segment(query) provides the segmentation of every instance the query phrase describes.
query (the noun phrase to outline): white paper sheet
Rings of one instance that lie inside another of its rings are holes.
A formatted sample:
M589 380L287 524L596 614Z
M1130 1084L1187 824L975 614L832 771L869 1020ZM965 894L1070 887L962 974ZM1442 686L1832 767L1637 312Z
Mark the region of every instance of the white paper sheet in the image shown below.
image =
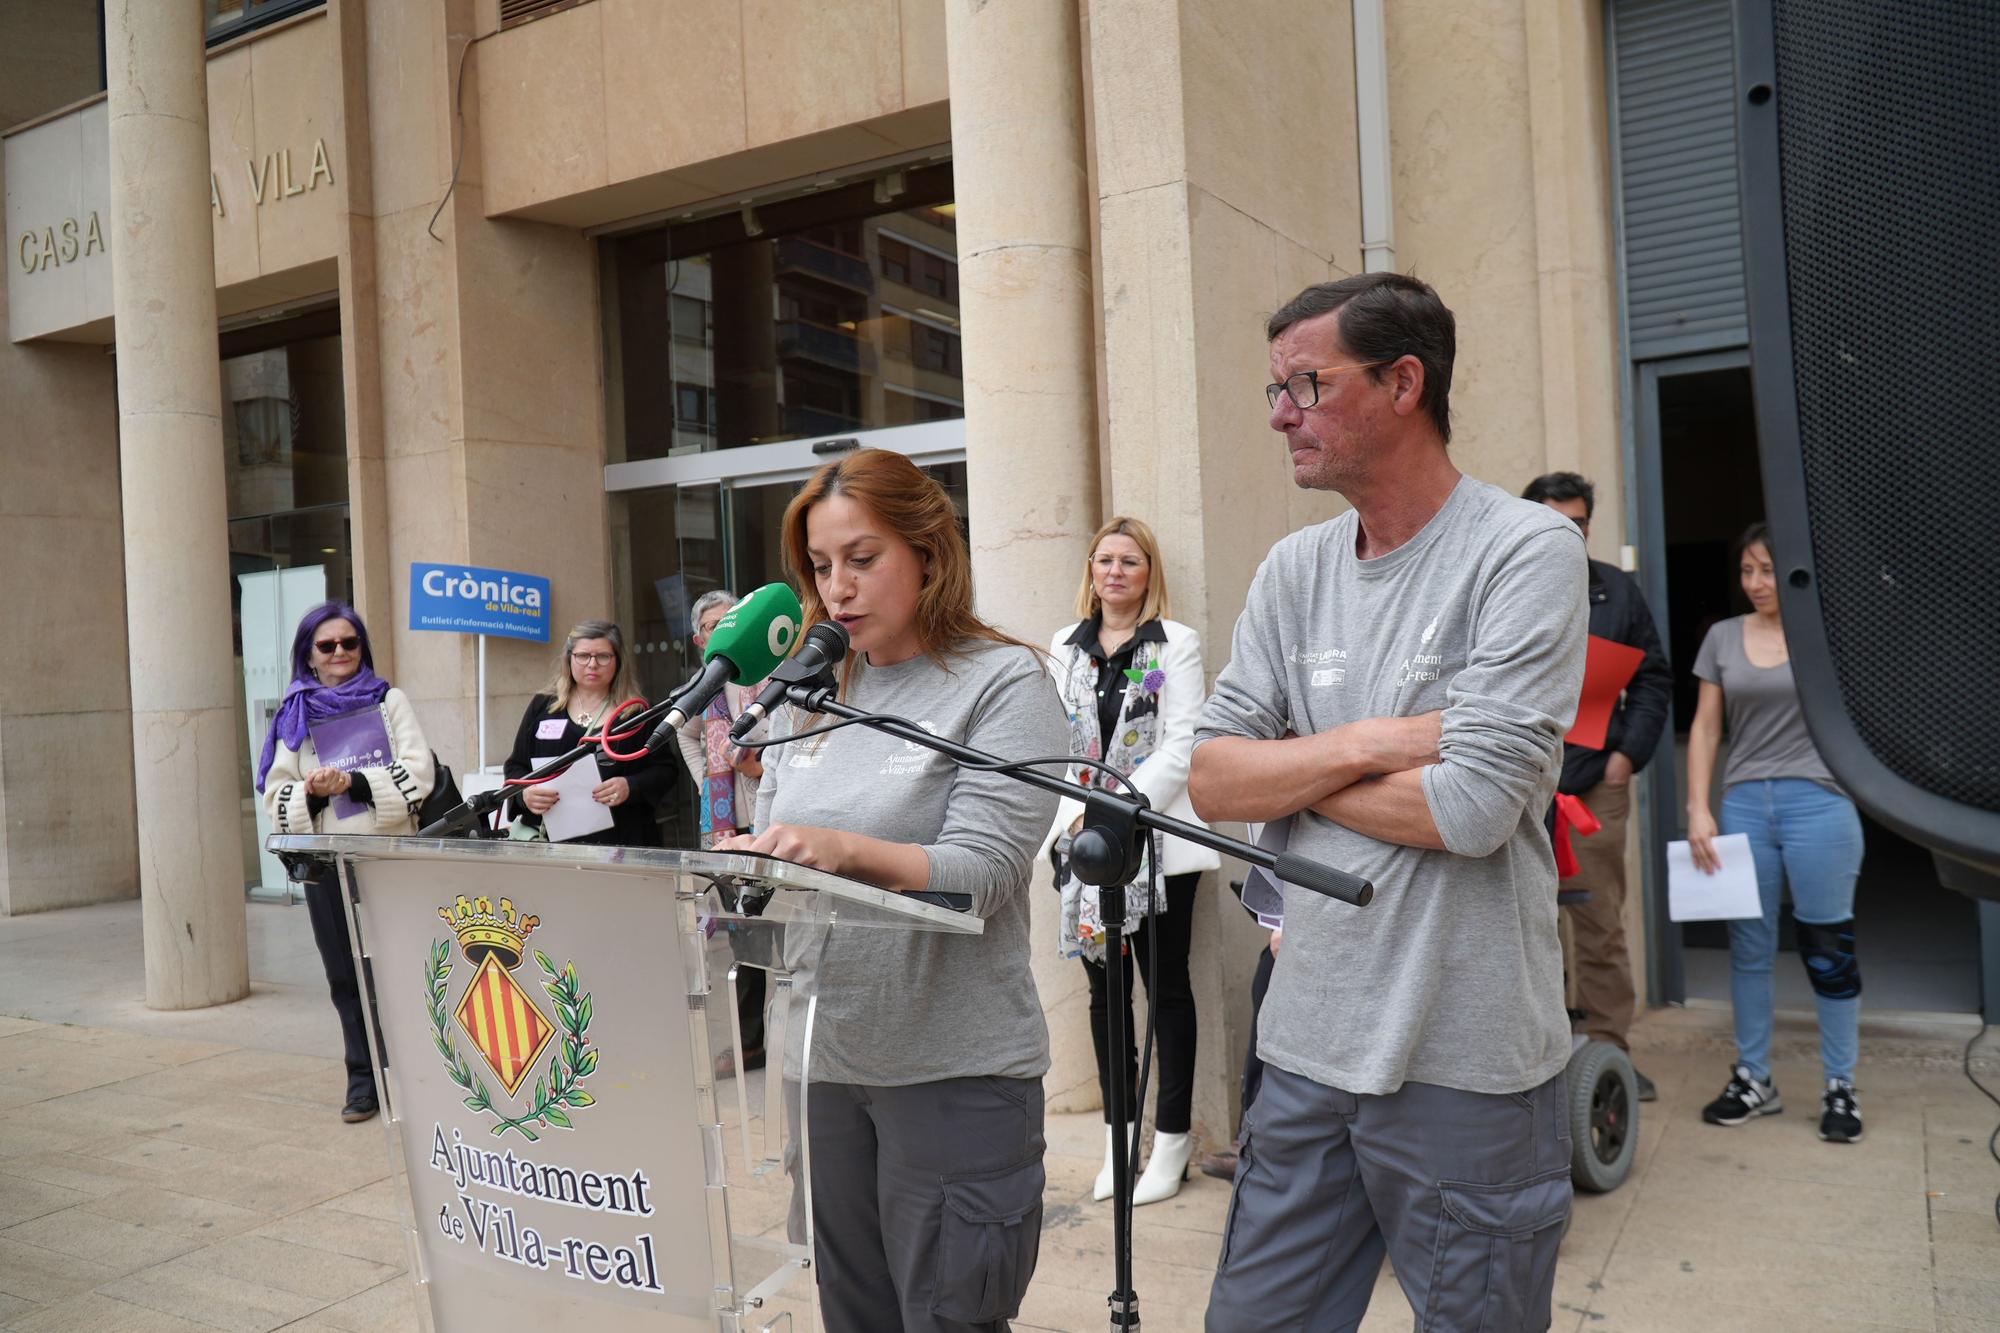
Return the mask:
M592 793L603 781L595 756L586 753L560 775L543 784L559 794L560 800L543 815L544 831L551 842L565 841L613 827L612 808L594 800Z
M1688 841L1672 841L1667 848L1669 919L1676 922L1759 918L1761 911L1753 857L1747 834L1720 835L1713 841L1722 866L1712 876L1695 866Z

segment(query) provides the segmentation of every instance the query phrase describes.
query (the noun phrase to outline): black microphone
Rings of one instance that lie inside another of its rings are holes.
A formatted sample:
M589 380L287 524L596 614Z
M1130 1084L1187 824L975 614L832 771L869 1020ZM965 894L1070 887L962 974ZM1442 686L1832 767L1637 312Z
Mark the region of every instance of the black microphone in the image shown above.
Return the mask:
M767 683L756 699L741 713L731 728L731 740L744 740L776 705L783 702L790 687L814 681L829 674L845 657L849 649L849 634L834 621L822 621L810 627L797 651L772 671Z

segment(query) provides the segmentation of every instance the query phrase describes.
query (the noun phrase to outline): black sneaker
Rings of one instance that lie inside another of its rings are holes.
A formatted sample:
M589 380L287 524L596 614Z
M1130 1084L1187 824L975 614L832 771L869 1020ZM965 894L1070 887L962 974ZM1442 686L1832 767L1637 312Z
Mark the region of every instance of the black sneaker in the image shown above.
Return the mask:
M1753 1078L1747 1065L1739 1064L1732 1067L1732 1077L1721 1095L1703 1109L1702 1116L1707 1123L1726 1126L1739 1125L1757 1116L1775 1114L1782 1111L1782 1102L1773 1081L1760 1081Z
M1859 1143L1863 1137L1862 1117L1858 1107L1855 1084L1845 1079L1829 1079L1823 1098L1823 1112L1818 1132L1821 1140L1837 1143Z
M1653 1102L1657 1100L1657 1088L1651 1079L1635 1068L1634 1075L1637 1091L1637 1100L1643 1103Z

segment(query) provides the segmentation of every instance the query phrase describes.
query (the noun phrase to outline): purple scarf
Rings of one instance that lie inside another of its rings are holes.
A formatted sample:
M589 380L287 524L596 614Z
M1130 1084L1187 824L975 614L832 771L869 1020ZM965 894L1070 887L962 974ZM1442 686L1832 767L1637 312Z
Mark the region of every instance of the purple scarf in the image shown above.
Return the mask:
M258 792L264 792L267 775L275 759L276 745L279 740L295 752L301 750L311 724L354 711L371 704L379 704L391 687L370 668L364 665L356 674L337 686L324 686L307 676L292 681L275 715L263 747L256 784Z

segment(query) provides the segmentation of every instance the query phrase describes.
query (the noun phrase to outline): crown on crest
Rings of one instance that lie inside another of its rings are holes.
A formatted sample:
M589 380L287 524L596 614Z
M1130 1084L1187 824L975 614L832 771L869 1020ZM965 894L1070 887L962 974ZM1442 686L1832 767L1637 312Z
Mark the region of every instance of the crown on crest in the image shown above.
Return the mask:
M492 900L484 895L470 900L461 894L451 908L440 907L437 912L456 934L465 957L476 965L489 954L495 955L504 967L511 970L520 963L526 938L539 926L539 917L532 915L518 917L510 899L502 897L496 913Z

